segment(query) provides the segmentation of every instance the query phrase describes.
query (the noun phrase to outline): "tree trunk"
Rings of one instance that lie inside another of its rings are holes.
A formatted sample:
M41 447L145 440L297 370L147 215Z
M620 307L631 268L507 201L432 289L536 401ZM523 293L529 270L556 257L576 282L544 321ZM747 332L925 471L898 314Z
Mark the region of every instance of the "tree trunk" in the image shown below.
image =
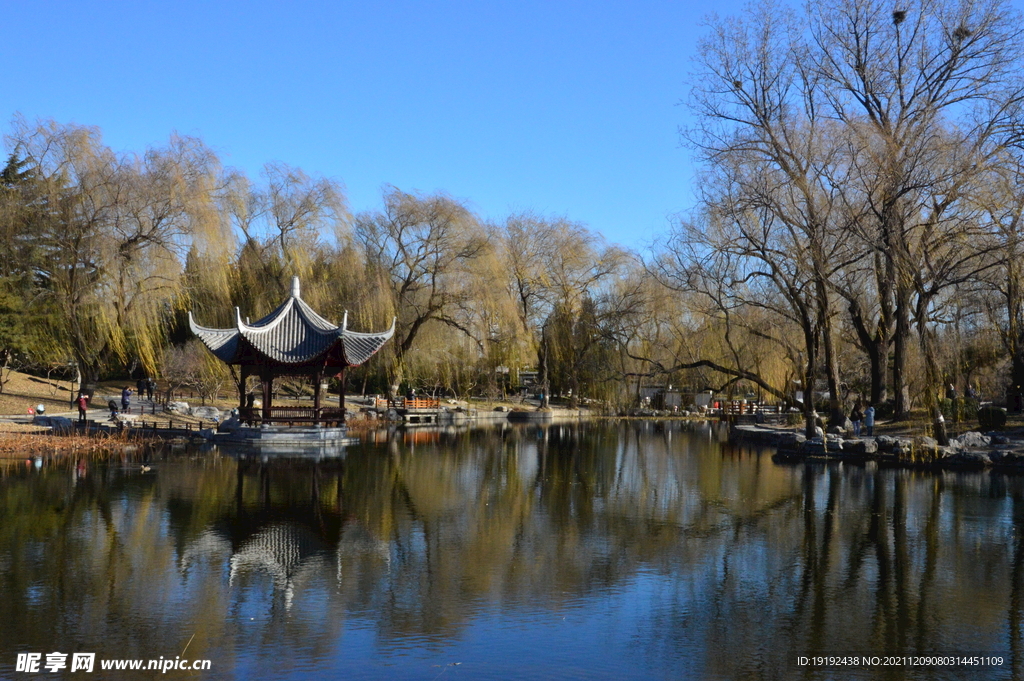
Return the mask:
M909 292L902 292L897 302L895 331L893 340L894 348L893 366L894 412L893 416L894 420L905 420L910 414L910 399L906 373L910 336Z
M868 355L870 370L870 377L871 383L869 399L869 403L877 406L888 399L888 369L889 343L887 339L876 338L868 347Z
M845 427L846 421L846 415L844 411L840 391L840 385L838 359L835 349L831 323L826 310L823 325L823 344L827 383L830 395L829 406L830 410L829 421L829 427Z
M857 301L852 300L849 307L851 321L861 346L867 356L869 362L870 382L870 391L867 403L877 406L888 398L888 361L891 343L888 333L888 328L884 319L879 319L876 327L873 332L869 330Z
M548 358L549 352L547 323L545 323L542 332L542 340L540 348L541 370L543 376L542 385L542 392L541 408L545 409L549 407L550 395L550 387Z
M804 331L807 356L807 360L804 371L803 398L803 412L805 420L805 435L809 440L817 436L816 412L814 406L814 387L816 380L816 364L817 360L816 343L816 335L811 325L807 322Z
M929 328L928 317L928 309L930 305L930 297L921 297L918 301L916 313L916 318L920 347L924 359L926 384L924 394L926 406L929 410L932 419L933 429L933 435L939 445L944 446L949 444L945 421L941 408L941 379L936 355L933 331Z

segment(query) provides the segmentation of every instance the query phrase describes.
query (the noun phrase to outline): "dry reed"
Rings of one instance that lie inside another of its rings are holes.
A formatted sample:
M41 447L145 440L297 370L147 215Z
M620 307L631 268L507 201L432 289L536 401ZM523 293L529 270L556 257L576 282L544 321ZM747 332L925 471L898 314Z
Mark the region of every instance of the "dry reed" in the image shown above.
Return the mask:
M27 456L50 455L74 455L107 453L128 445L142 445L145 441L136 433L126 430L121 432L113 431L109 432L99 431L88 435L82 434L72 434L62 435L43 432L0 432L0 459L18 459Z

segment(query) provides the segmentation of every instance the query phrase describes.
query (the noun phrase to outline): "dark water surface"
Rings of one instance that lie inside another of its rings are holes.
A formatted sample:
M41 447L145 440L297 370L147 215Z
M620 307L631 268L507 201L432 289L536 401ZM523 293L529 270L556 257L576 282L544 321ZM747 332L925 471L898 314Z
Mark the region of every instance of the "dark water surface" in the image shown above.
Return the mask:
M312 462L239 460L226 453L177 452L153 457L150 472L131 460L101 464L59 461L0 466L0 678L456 679L1019 678L1024 674L1024 479L987 474L924 473L842 465L776 466L767 453L720 444L721 433L706 424L632 422L543 427L507 427L455 433L414 430L349 448L343 460ZM811 668L796 665L799 655L1001 655L1003 666ZM18 653L96 652L97 671L26 674L14 670ZM99 659L211 659L210 671L102 672Z

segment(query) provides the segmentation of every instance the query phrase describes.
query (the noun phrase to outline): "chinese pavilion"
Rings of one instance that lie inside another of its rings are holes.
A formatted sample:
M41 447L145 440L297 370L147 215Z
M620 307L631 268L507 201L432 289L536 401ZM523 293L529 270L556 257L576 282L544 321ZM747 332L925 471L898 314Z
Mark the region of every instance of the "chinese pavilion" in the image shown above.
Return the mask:
M243 322L237 306L235 328L217 329L199 326L189 312L190 328L216 357L227 364L239 366L239 412L241 420L252 424L301 424L342 426L345 420L344 399L344 375L347 367L361 365L377 352L394 333L394 322L389 330L381 333L357 333L347 329L347 313L340 327L323 318L301 299L299 278L294 276L290 296L270 314L253 323ZM314 407L273 407L273 380L280 376L308 376L314 380ZM338 407L322 407L321 402L321 384L325 376L335 376L342 380ZM254 399L247 399L246 384L249 376L258 376L262 384L262 408L253 407Z

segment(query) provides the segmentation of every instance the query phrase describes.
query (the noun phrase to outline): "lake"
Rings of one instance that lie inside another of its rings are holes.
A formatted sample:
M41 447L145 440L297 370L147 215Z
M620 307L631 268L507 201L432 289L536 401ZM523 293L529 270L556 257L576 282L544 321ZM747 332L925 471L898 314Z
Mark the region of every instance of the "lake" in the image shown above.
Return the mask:
M372 433L333 460L285 460L188 449L125 456L101 463L69 459L0 463L0 678L34 678L24 671L37 653L38 678L365 679L534 679L1021 678L1024 674L1024 478L985 473L931 473L839 464L775 465L769 451L729 445L720 426L707 423L633 421ZM209 670L103 671L100 664L137 660L165 665L208 659ZM71 671L74 653L94 653L94 672ZM799 665L820 655L842 658L832 667Z

